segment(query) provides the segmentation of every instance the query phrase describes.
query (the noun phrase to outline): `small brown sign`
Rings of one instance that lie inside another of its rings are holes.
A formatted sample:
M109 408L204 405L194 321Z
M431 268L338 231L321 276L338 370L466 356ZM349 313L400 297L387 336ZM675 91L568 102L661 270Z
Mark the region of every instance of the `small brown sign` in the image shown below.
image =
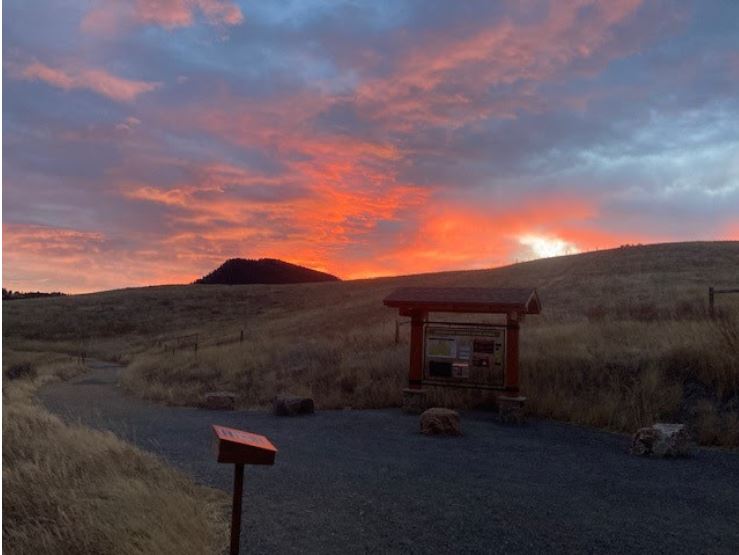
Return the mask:
M273 444L264 436L245 431L216 425L212 425L217 440L216 449L218 463L250 464L259 465L273 465L277 451Z

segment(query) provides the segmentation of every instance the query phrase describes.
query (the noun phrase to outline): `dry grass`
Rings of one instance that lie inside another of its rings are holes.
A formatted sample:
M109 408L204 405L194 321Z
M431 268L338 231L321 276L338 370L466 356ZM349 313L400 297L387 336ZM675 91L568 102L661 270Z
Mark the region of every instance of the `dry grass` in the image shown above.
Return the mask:
M718 413L723 401L735 401L739 387L739 351L736 346L726 344L718 329L720 325L705 319L693 321L668 319L657 322L605 321L597 324L581 323L533 328L522 341L522 386L529 396L531 410L538 415L617 430L628 431L661 419L686 420L705 429L707 422L695 409L695 404L706 403L716 408L716 420L710 424L716 435L710 439L701 434L703 442L736 445L736 405ZM692 382L702 384L712 395L699 400L686 396L685 386Z
M617 249L529 262L492 270L432 274L347 282L281 286L178 286L146 288L64 298L18 301L4 306L6 320L12 323L5 332L31 340L110 345L122 359L132 360L124 381L129 390L151 399L176 404L197 404L207 390L224 389L236 391L241 406L264 406L276 392L310 393L321 408L397 406L407 367L407 326L400 346L393 343L395 312L382 306L381 299L397 286L537 286L544 306L543 314L529 318L522 327L522 382L535 414L628 432L655 419L684 419L693 425L704 443L737 446L739 343L736 338L736 318L739 313L739 296L718 298L723 317L713 322L706 317L707 286L736 286L739 274L739 242L670 244ZM190 333L199 333L199 351L183 349L171 354L172 337ZM439 402L459 402L454 394ZM243 328L246 340L239 344L239 333Z
M198 554L215 552L225 543L224 509L226 494L197 486L153 456L145 453L120 440L112 434L95 431L76 425L67 425L32 401L32 393L39 384L57 376L69 377L83 370L73 358L55 353L10 350L6 341L3 360L4 371L15 365L28 363L34 370L35 378L4 381L3 388L3 550L9 553L122 553L147 553Z

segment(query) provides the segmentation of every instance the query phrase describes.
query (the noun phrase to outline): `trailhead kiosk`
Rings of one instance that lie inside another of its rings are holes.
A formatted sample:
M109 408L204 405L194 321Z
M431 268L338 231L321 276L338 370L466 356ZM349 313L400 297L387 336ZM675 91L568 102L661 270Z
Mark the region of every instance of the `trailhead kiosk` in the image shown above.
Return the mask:
M519 398L519 325L525 315L541 313L541 303L534 288L410 287L396 289L382 301L386 306L398 309L400 316L411 317L409 377L408 388L404 393L404 401L420 398L424 385L495 391L496 398ZM478 314L498 314L500 322L494 323L433 320L428 319L431 313Z

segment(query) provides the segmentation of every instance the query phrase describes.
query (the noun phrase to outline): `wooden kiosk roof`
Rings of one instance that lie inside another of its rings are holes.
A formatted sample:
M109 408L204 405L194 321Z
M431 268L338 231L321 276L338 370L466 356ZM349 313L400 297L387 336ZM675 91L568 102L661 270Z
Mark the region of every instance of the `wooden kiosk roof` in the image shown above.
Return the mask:
M535 288L484 288L462 287L402 287L394 291L382 301L387 307L394 307L404 311L479 313L501 313L538 314L541 310L541 304Z

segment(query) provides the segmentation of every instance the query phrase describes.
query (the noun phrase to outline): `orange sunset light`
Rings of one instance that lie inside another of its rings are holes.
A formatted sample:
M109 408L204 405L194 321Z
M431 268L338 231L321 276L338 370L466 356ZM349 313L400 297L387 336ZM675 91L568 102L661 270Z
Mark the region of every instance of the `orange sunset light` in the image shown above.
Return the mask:
M6 50L3 200L4 287L79 292L150 284L191 282L230 257L278 258L335 274L345 279L496 266L523 260L615 247L625 243L739 238L739 215L736 40L712 31L711 10L699 17L689 9L661 10L647 2L551 1L481 5L464 10L433 3L423 10L401 1L393 8L371 2L353 3L354 16L346 18L341 7L209 0L205 2L104 2L72 12L51 5L48 15L60 24L42 35L20 24L34 19L23 5L6 8L17 27L9 31ZM674 72L677 59L689 72ZM699 51L714 52L708 61Z

